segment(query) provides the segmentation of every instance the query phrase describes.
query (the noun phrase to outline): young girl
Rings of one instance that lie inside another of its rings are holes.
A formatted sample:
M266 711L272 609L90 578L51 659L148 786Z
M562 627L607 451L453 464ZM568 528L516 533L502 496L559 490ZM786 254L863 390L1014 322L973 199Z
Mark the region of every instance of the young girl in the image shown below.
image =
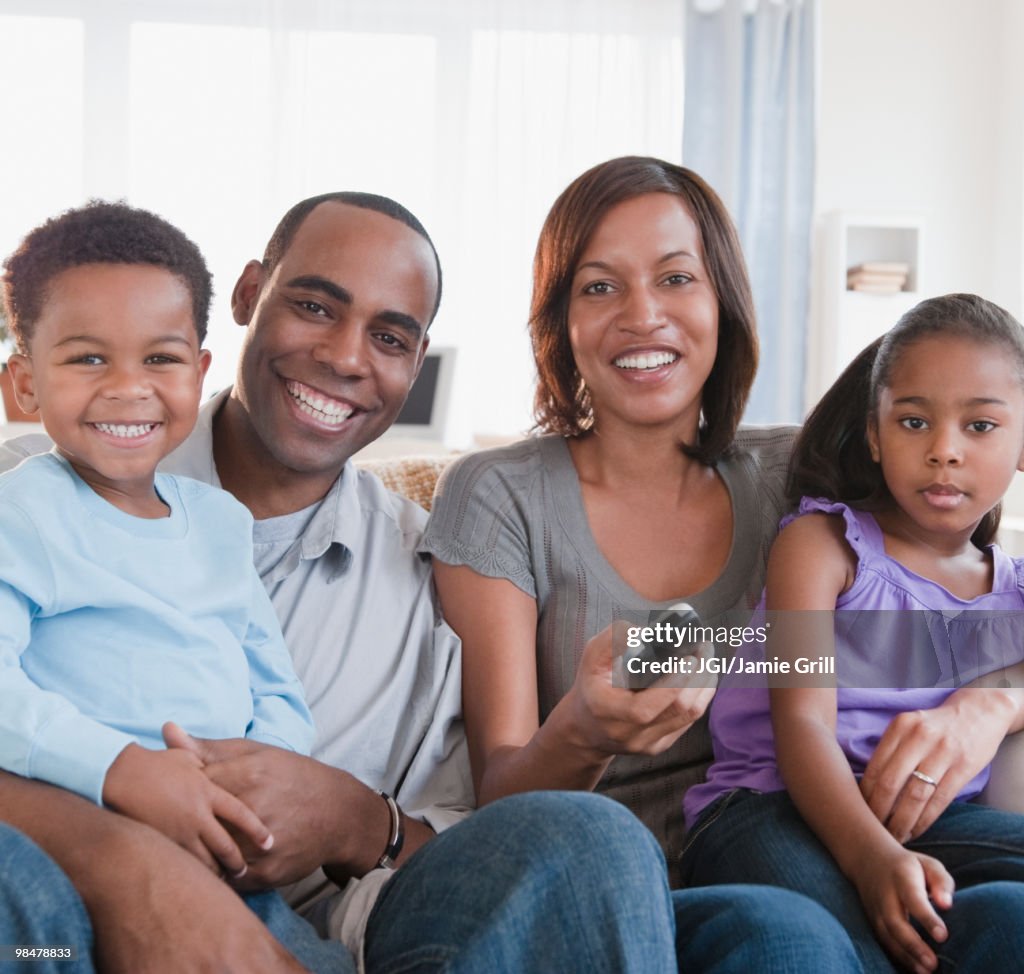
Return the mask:
M948 705L954 687L973 678L1002 688L973 690L1004 717L1004 733L1024 725L1020 693L1009 688L1005 668L1022 658L1014 614L1024 608L1024 564L992 546L1002 496L1024 462L1024 330L1007 312L973 295L951 295L922 302L852 363L811 415L794 452L789 489L800 510L785 523L770 557L765 599L774 631L767 657L832 656L820 642L822 618L834 643L838 690L819 675L770 690L765 690L723 687L711 711L715 758L706 783L687 792L685 808L692 830L683 865L689 882L766 882L798 889L825 904L847 926L867 970L891 970L889 960L918 972L950 964L960 971L997 969L1024 948L1019 919L1024 909L1024 817L971 803L986 783L987 765L1000 742L989 732L972 737L974 765L964 769L923 735L913 740L914 713ZM902 795L883 785L876 770L897 738L917 761L901 773ZM929 621L920 611L936 609L947 652L907 659L919 649ZM847 610L833 615L785 610Z

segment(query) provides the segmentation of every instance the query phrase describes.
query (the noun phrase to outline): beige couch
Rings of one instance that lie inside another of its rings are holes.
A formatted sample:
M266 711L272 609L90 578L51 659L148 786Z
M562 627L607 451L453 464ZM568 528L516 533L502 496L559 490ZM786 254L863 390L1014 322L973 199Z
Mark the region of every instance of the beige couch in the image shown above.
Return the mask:
M378 476L389 490L407 497L429 512L437 479L445 467L454 457L455 453L447 455L409 456L390 458L356 459L356 464L359 468L370 470Z

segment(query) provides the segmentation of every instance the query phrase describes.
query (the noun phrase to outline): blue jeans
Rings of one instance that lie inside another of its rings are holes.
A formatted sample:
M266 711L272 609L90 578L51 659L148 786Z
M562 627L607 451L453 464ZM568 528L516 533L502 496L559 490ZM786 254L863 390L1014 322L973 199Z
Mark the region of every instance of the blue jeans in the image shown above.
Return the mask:
M64 945L77 947L78 961L0 961L0 972L14 974L93 974L92 948L93 936L89 917L77 892L60 868L32 841L7 825L0 823L0 945ZM311 926L292 911L276 892L245 894L243 899L266 924L271 933L309 970L317 974L354 974L355 966L350 954L340 943L321 941Z
M683 878L690 884L733 883L741 882L771 884L800 892L826 907L846 928L866 971L892 973L894 967L878 944L854 886L840 871L830 853L806 825L786 792L763 794L740 788L711 805L695 824L683 856ZM1020 962L1024 950L1024 817L971 803L953 803L927 832L906 846L942 861L956 882L953 907L942 915L950 934L945 944L933 944L942 970L988 974Z
M27 838L0 822L0 946L71 946L77 950L77 961L41 961L23 962L0 959L0 972L21 972L25 974L92 974L92 929L84 905L68 879L52 860Z
M720 974L757 971L826 972L859 970L851 944L837 922L813 902L785 891L751 887L669 892L663 856L651 833L623 805L589 793L538 792L509 797L485 807L420 849L384 888L368 923L365 955L369 974L504 972L685 972Z
M668 892L663 855L650 833L624 807L608 799L584 793L537 793L511 797L488 807L434 839L409 860L384 889L368 924L366 952L370 972L508 972L514 974L555 971L682 972L686 974L739 974L753 971L827 974L859 970L851 945L837 922L815 903L787 891L754 887L724 887ZM0 944L73 944L80 950L78 963L33 963L30 974L92 974L90 922L78 894L58 867L25 836L0 824ZM275 893L249 895L247 902L306 967L315 972L352 972L352 960L339 944L319 941L307 923L293 914ZM10 970L29 974L21 963Z

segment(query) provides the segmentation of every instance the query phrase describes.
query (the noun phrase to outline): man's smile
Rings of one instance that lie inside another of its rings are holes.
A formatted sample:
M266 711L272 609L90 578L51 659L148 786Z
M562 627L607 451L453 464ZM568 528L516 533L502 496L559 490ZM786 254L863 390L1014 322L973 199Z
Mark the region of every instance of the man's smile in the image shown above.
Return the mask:
M298 404L300 410L323 424L339 426L352 415L355 409L352 405L328 396L304 384L294 380L286 381L287 392Z

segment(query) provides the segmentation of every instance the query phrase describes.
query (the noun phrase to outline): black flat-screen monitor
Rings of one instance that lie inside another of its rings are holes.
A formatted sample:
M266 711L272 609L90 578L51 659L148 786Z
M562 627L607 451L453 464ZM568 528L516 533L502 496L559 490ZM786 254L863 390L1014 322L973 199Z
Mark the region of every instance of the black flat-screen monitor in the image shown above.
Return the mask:
M420 372L396 421L389 432L393 435L420 438L443 442L445 437L445 430L456 349L443 347L431 347L426 354Z

